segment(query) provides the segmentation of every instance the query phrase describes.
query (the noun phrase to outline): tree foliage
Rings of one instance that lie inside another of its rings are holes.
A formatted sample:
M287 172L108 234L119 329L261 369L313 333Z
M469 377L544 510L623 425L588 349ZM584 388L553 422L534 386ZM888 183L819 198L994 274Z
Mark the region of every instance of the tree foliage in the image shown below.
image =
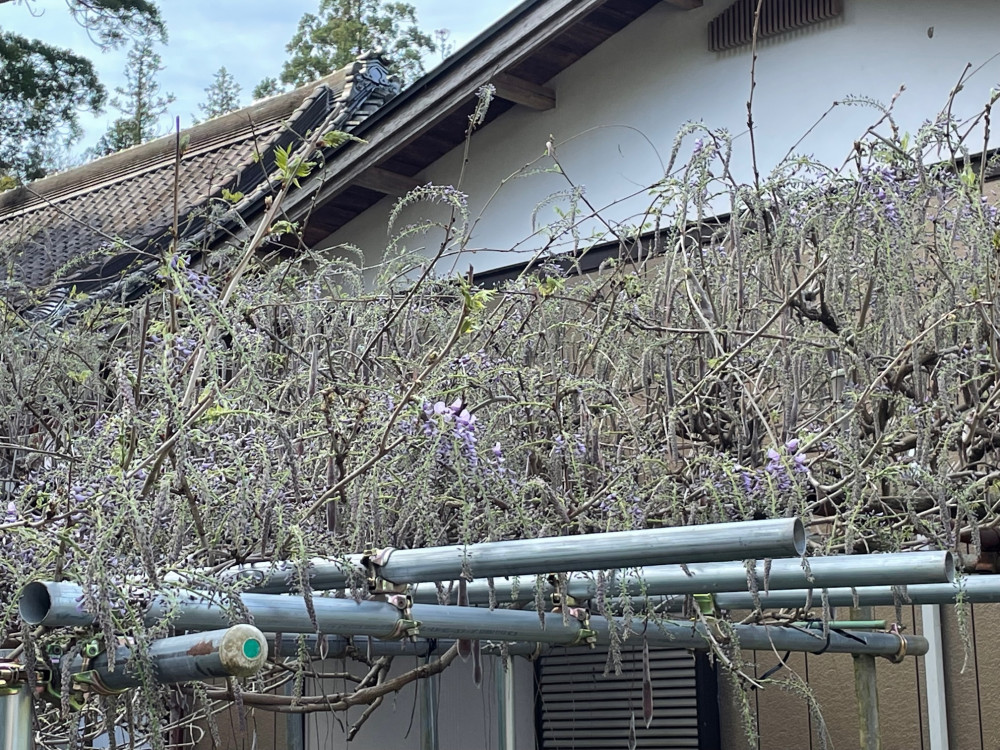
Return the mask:
M277 79L273 77L265 77L256 85L252 91L252 97L255 101L279 94L282 89L281 85Z
M394 70L406 81L411 81L423 73L422 56L436 49L433 39L417 26L416 9L410 3L381 0L321 0L317 14L306 14L301 18L296 33L286 47L291 56L282 68L281 81L286 84L303 85L322 77L346 65L366 51L383 50L394 66Z
M73 141L80 135L78 115L81 110L99 111L106 100L106 91L98 79L91 62L77 53L11 32L0 31L0 96L4 103L0 117L0 173L21 180L37 179L46 173L47 145L55 140ZM67 9L91 34L92 39L103 49L117 47L131 36L150 26L163 29L157 7L148 0L67 0Z
M240 108L241 86L236 80L234 75L227 70L225 66L221 66L218 71L214 74L212 83L205 89L206 101L198 105L202 115L207 119L217 117L236 110Z
M196 572L252 561L305 561L390 546L399 548L796 515L815 520L809 554L956 546L962 533L999 521L1000 463L1000 323L996 295L1000 222L955 134L968 131L941 115L912 136L900 135L888 109L840 168L792 157L757 185L741 182L731 170L733 144L728 135L692 123L679 134L663 179L648 188L654 206L629 229L607 221L599 239L617 247L598 274L578 275L571 259L549 259L495 291L434 274L435 265L464 250L474 221L462 192L451 186L423 186L401 200L395 213L427 207L427 219L396 227L374 288L358 263L300 249L261 256L258 245L219 251L197 268L188 262L196 248L179 247L165 260L159 288L139 307L82 301L75 324L30 323L8 309L0 327L0 432L9 436L0 453L11 491L0 533L0 640L18 633L15 592L31 577L57 575L82 584L101 639L126 631L143 642L165 630L142 625L143 589L169 587L168 573L196 574L226 602L237 586ZM366 690L284 698L277 687L317 668L305 656L245 684L241 701L270 690L268 705L307 711L338 710L379 699L381 662ZM546 170L567 180L558 219L543 230L551 241L582 241L580 217L604 215L567 176L551 148L524 175ZM134 697L133 712L158 737L161 695L149 687ZM55 707L40 716L49 747L72 725ZM283 193L316 156L287 156ZM202 686L193 694L223 700L233 693ZM282 194L263 221L276 228ZM89 702L91 716L124 708ZM440 247L433 258L411 248Z
M141 144L159 135L160 121L175 97L172 93L162 93L156 77L164 68L160 54L156 50L156 44L166 40L162 30L155 27L147 27L140 37L136 39L128 54L124 72L125 84L114 89L118 95L111 100L111 105L123 115L114 121L106 134L101 137L94 149L99 155L111 153Z

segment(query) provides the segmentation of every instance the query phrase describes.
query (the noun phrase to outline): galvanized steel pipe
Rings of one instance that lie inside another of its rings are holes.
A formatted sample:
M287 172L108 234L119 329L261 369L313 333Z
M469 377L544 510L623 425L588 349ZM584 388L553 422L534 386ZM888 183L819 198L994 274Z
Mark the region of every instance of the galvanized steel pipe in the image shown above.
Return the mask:
M789 557L801 555L805 548L805 533L800 519L780 519L552 537L404 550L388 548L371 556L351 555L341 560L313 559L309 566L310 585L317 590L344 589L363 581L367 573L366 561L372 563L383 580L398 584L454 580L464 575L481 578L633 567L639 562L648 565ZM249 591L274 593L291 590L293 565L289 563L244 565L221 573L222 577L247 579Z
M849 588L843 587L826 589L830 606L854 606L856 592L858 606L874 606L893 605L897 599L905 604L954 604L961 592L965 601L972 603L1000 603L1000 575L981 575L968 577L954 583L912 585L900 588L900 596L895 595L892 586L877 586ZM759 599L762 607L771 609L801 607L805 606L810 593L808 589L760 592ZM719 594L715 596L716 605L725 609L754 609L753 597L747 592ZM818 608L822 601L822 590L818 588L811 591L811 605Z
M820 557L808 558L808 572L801 558L772 560L765 585L765 563L759 559L753 571L759 589L776 590L829 587L947 583L954 580L955 568L952 554L947 551L926 551L920 552ZM748 588L748 570L746 562L689 563L686 571L680 565L646 566L633 573L609 577L604 588L609 597L626 592L632 596L742 591ZM493 593L497 604L533 602L535 598L538 575L518 580L493 580ZM592 600L597 594L596 573L571 574L566 586L566 594L578 600ZM470 604L486 604L490 602L490 586L484 579L467 583ZM414 587L413 600L422 603L438 603L438 593L435 585L422 584ZM543 579L543 599L556 592L556 588ZM452 587L452 600L457 594L457 587Z
M828 637L819 632L782 626L736 624L732 627L741 648L747 650L782 650L795 652L868 654L878 656L894 657L925 655L928 649L928 641L920 636L864 631L830 631ZM706 649L706 630L704 624L672 620L666 620L650 623L647 629L641 621L633 621L632 630L637 636L646 638L651 645L659 645ZM607 634L599 629L598 642L606 642ZM605 628L607 623L601 617L596 627ZM656 632L660 637L651 640L650 632Z
M4 681L0 684L0 747L4 750L31 750L34 746L31 713L31 697L27 683L17 679L23 674L21 665L5 660L10 651L0 651L0 673Z
M457 642L453 639L430 639L420 638L388 641L362 636L349 637L337 636L322 636L325 640L324 652L327 658L344 658L356 654L375 656L427 656L444 654ZM320 656L319 640L315 634L284 634L279 643L275 634L264 633L268 643L270 656L293 657L298 656L300 636L305 640L303 647L309 656L316 658ZM489 656L499 656L502 652L502 643L506 644L506 652L512 656L535 656L545 651L538 644L525 642L503 642L492 640L480 641L480 647L483 654Z
M66 582L34 582L23 588L19 603L20 616L27 624L57 627L89 626L95 622L95 616L81 606L83 591L78 585ZM347 635L363 635L387 638L398 636L397 629L400 619L400 609L385 602L315 597L313 603L320 623L337 622L338 629L319 626L320 632ZM169 617L170 625L179 630L215 630L232 625L232 619L218 599L194 592L176 592L155 597L144 614L144 622L149 626ZM311 633L317 630L312 623L303 597L248 593L241 596L242 607L252 612L255 625L262 630L285 633Z
M268 648L264 635L255 626L240 624L226 629L172 637L153 641L148 651L153 677L158 684L169 684L226 676L247 677L257 673L267 660ZM129 666L133 651L128 646L119 646L115 653L116 662L114 671L109 671L107 654L103 653L95 657L87 666L87 671L79 675L79 669L83 667L82 661L77 659L72 670L78 672L76 679L91 685L99 691L118 691L139 686L142 678Z
M302 598L282 595L246 594L241 597L243 606L252 614L255 623L268 630L285 633L311 633L317 631L342 635L368 635L383 638L399 637L418 625L420 637L525 642L572 645L584 642L592 634L597 644L606 645L611 642L610 627L624 627L624 618L587 617L585 621L558 613L538 613L527 611L415 604L405 612L386 602L315 597L312 602L317 623L312 623ZM787 650L826 651L891 655L900 651L901 641L893 634L859 633L856 638L832 636L829 644L814 633L766 626L737 625L735 630L745 648L775 647ZM689 621L665 620L645 622L635 617L630 624L633 632L644 637L653 645L700 649L708 648L703 626ZM211 627L228 619L224 608L193 595L175 602L155 601L148 615L153 622L168 611L174 616L170 621L177 628ZM46 622L57 627L63 623L58 613L36 609L22 598L22 614L42 615L34 624ZM926 640L908 635L906 653L926 653ZM56 599L65 599L69 594L64 590ZM74 611L69 619L76 621L79 615Z
M34 747L31 714L31 698L28 685L21 685L16 688L0 690L0 746L5 750L30 750Z

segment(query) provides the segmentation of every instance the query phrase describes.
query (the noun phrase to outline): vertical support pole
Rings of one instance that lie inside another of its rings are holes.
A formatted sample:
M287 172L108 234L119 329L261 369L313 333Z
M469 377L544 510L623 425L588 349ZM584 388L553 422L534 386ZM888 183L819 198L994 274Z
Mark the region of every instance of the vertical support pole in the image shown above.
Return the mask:
M880 737L878 699L875 657L867 654L853 654L854 665L855 687L858 706L860 750L882 750ZM871 607L851 608L850 620L871 620L873 616Z
M304 750L305 746L305 714L299 713L289 713L286 717L286 747L290 750ZM290 696L294 694L294 681L289 681L284 687L284 694ZM275 714L276 721L280 721L280 713Z
M438 750L439 743L438 722L438 713L439 675L433 675L418 681L417 687L419 696L421 728L420 741L420 750ZM429 653L425 658L425 664L431 660Z
M494 687L496 695L498 708L497 713L497 746L498 750L507 750L507 728L506 717L507 711L505 683L504 673L505 671L502 657L498 656L493 658L491 663L494 665Z
M496 683L498 702L498 750L516 750L516 738L514 682L514 659L508 655L506 658L496 657L494 661L495 665Z
M4 750L30 750L34 747L31 714L31 695L26 684L16 684L13 686L0 688L0 747Z
M943 644L940 605L921 605L922 633L929 643L929 650L924 658L926 681L926 695L930 750L949 750L945 676L943 654Z
M879 730L878 698L876 680L876 672L875 657L867 654L853 654L856 695L858 703L858 708L860 739L860 750L881 750L881 744Z
M30 750L34 747L31 711L31 696L28 688L21 678L20 665L6 660L11 651L3 649L0 653L0 715L0 747L4 750Z

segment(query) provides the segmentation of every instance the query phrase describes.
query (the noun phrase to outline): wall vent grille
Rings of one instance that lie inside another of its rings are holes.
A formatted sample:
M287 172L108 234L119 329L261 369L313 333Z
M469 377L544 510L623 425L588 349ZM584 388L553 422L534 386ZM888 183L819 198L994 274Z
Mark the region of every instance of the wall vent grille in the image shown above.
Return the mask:
M656 748L660 750L696 750L700 747L698 691L695 658L692 653L682 649L650 648L650 674L653 685L654 717L648 729L642 719L642 649L628 644L621 646L621 674L605 674L608 650L556 649L539 659L536 715L539 750L619 750L626 747L632 717L636 714L635 741L638 748Z
M843 0L762 0L758 38L765 38L834 18L843 13ZM738 0L709 23L709 50L722 51L751 43L758 0Z

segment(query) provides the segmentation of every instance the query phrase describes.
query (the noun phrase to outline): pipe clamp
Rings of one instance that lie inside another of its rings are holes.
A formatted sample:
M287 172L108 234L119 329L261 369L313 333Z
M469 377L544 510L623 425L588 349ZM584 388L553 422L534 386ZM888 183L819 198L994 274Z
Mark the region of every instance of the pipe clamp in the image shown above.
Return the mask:
M0 695L11 695L16 694L27 680L24 666L18 663L10 662L0 662Z
M577 619L580 623L580 628L575 639L569 645L573 646L582 645L588 645L591 649L595 648L597 640L597 632L590 628L590 610L582 607L570 607L566 609L568 615Z
M387 547L376 550L370 550L364 553L361 561L366 571L366 582L370 595L393 594L401 594L407 592L408 584L396 584L383 578L381 574L381 569L388 561L391 554L395 551L395 547Z
M885 657L892 663L897 664L903 661L907 653L907 642L905 636L894 629L890 634L895 635L900 640L900 649L893 655Z
M412 599L409 594L393 593L392 594L382 595L386 601L394 606L400 611L401 615L389 639L413 638L419 635L419 630L420 622L412 618Z

